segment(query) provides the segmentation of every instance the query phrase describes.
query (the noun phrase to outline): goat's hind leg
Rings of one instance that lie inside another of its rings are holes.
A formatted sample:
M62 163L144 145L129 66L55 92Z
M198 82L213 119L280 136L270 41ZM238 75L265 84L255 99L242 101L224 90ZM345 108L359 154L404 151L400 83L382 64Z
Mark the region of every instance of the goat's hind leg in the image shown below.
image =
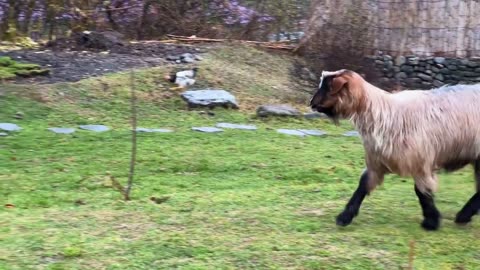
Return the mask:
M357 188L349 201L346 206L343 212L338 215L336 219L336 224L340 226L346 226L350 224L355 216L357 216L361 205L365 197L379 184L383 181L383 175L379 177L374 173L366 169L362 174Z
M466 224L470 222L473 216L479 212L480 210L480 159L477 159L474 164L474 171L476 183L476 192L473 196L465 205L456 216L455 223L460 224Z

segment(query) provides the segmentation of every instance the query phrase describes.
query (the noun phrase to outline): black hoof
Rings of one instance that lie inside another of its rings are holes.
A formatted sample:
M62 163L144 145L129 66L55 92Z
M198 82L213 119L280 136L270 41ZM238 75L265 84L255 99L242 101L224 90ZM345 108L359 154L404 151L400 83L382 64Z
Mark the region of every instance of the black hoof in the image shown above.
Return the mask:
M343 227L348 226L352 221L354 217L354 214L347 212L343 212L337 216L336 220L336 224Z
M421 225L425 230L430 231L434 231L438 229L440 225L440 218L425 218L422 223Z
M460 213L458 214L457 215L455 221L456 224L461 225L465 225L472 221L471 216L463 215Z

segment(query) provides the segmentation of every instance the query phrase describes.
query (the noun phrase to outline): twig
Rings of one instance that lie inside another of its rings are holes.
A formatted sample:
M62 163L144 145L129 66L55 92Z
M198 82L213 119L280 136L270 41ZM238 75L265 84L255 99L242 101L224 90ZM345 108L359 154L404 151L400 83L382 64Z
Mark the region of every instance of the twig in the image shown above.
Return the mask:
M130 74L131 100L131 107L132 141L132 148L131 153L130 168L127 185L125 189L124 196L124 200L130 200L130 193L132 188L135 169L136 158L137 142L136 136L137 134L137 115L136 100L134 84L134 74L133 69Z
M412 270L414 269L413 266L415 254L415 240L411 240L409 244L409 255L408 270Z

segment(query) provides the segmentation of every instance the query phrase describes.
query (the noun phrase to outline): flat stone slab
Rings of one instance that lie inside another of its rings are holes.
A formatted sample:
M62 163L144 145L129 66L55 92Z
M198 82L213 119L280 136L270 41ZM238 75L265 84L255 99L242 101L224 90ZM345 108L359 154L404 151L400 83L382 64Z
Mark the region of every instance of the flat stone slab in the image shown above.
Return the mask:
M350 131L346 132L342 135L349 137L360 137L360 133L359 135L358 131Z
M298 116L301 114L298 110L287 104L282 104L278 105L263 105L257 108L257 116L261 117L276 116Z
M110 130L110 128L106 126L102 125L82 125L78 127L81 129L96 132L104 132Z
M16 131L20 131L22 128L15 124L9 123L0 123L0 130L1 130L9 132Z
M215 127L192 127L192 130L206 133L216 133L223 132L223 130Z
M290 135L299 136L303 137L307 135L305 133L298 130L284 129L277 129L277 132L283 134Z
M252 125L235 124L227 123L218 123L216 126L216 127L221 128L233 129L248 130L257 130L257 127Z
M301 130L297 130L299 131L306 134L306 135L315 136L322 136L327 134L326 132L319 130L309 130L299 129Z
M156 129L144 128L140 127L136 129L137 132L152 133L169 133L173 132L173 130L167 129Z
M196 90L194 91L187 91L181 94L181 97L188 103L189 107L211 107L209 108L217 107L221 107L238 109L238 104L235 97L227 91L223 90Z
M311 113L307 113L303 114L304 118L309 120L314 119L326 119L329 117L325 115L325 114L317 112L313 112Z
M71 134L75 132L77 130L74 128L48 128L48 130L53 132L57 134Z
M0 137L8 136L8 134L6 133L0 132Z

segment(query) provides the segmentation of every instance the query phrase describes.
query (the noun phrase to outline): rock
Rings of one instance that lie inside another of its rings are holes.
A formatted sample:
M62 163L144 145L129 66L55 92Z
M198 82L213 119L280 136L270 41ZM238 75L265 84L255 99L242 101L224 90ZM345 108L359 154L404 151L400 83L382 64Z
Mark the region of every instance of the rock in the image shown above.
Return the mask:
M443 57L435 57L434 60L435 63L439 64L443 64L445 62L445 58Z
M83 46L87 48L100 49L104 50L112 48L118 46L123 46L126 44L122 41L123 37L123 34L113 31L106 31L102 32L94 31L85 31L77 35L76 40L77 44Z
M432 76L433 74L433 72L432 71L427 69L428 70L423 71L425 72L425 74Z
M407 65L402 65L400 69L402 71L408 74L413 73L414 69L414 67Z
M199 55L195 55L194 59L197 61L202 61L205 59L203 57Z
M325 119L329 117L323 113L315 112L311 112L313 113L306 113L303 115L305 119L314 119L323 118Z
M349 137L359 137L360 135L358 131L349 131L347 132L346 132L342 135Z
M166 58L166 60L171 61L175 61L180 60L180 57L178 56L168 55Z
M104 132L110 130L110 128L106 126L102 125L82 125L78 127L81 129L96 132Z
M444 85L444 83L443 82L438 80L434 80L433 82L433 86L436 87L440 87Z
M460 64L466 66L469 62L469 60L467 59L461 59L460 62Z
M314 136L322 136L327 134L326 132L319 130L309 130L299 129L301 130L297 130L307 135Z
M474 71L478 73L480 73L480 68L476 68Z
M409 76L404 72L400 72L401 73L397 73L395 76L395 78L400 80L403 79L405 79Z
M447 66L448 69L452 71L458 70L458 67L455 65L451 64Z
M403 56L397 56L395 59L395 64L396 66L400 66L406 63L406 58Z
M212 127L192 127L192 130L206 133L216 133L223 132L223 130L218 128Z
M290 135L299 136L303 137L307 135L305 133L298 130L284 129L277 129L277 132L283 134Z
M138 127L136 130L137 132L152 133L169 133L173 132L173 130L167 129L154 129Z
M384 55L383 58L384 61L391 61L392 60L392 56L388 55Z
M13 117L16 119L22 120L24 117L24 113L22 112L17 112Z
M375 60L375 64L379 66L383 66L384 64L385 63L381 60Z
M15 124L9 123L0 123L0 130L1 130L9 132L16 131L20 131L22 128Z
M391 70L389 69L393 68L393 61L385 61L384 63L384 67L388 70Z
M0 132L0 137L8 136L8 134L3 132Z
M75 132L77 130L73 128L49 128L47 129L57 134L71 134Z
M444 77L441 73L436 75L435 75L434 79L435 77L435 79L440 81L444 81L445 78Z
M418 65L419 63L419 59L420 61L419 57L410 57L408 58L407 59L407 63L410 65Z
M228 92L224 90L196 90L194 91L187 91L181 94L181 97L188 103L189 107L200 107L200 106L212 108L219 106L227 108L230 107L238 110L238 105L236 100L234 96Z
M418 77L424 81L428 81L428 82L433 80L431 76L428 75L423 73L420 73L416 76Z
M194 63L195 61L195 59L191 58L186 57L188 58L183 58L181 61L184 63Z
M232 129L249 130L257 130L257 127L252 125L243 125L239 124L223 123L218 123L216 126L216 127L221 128Z
M263 117L272 116L299 116L300 112L296 109L286 104L283 104L279 105L263 105L257 108L257 116Z
M460 73L462 76L469 77L474 77L478 76L478 74L474 72L469 71L465 71Z
M445 75L448 75L452 73L451 70L444 68L445 69L441 69L440 72L441 73Z
M407 78L409 79L405 80L406 83L410 85L420 84L423 81L419 78Z
M436 67L431 67L431 71L435 73L441 72L440 71L440 69Z

